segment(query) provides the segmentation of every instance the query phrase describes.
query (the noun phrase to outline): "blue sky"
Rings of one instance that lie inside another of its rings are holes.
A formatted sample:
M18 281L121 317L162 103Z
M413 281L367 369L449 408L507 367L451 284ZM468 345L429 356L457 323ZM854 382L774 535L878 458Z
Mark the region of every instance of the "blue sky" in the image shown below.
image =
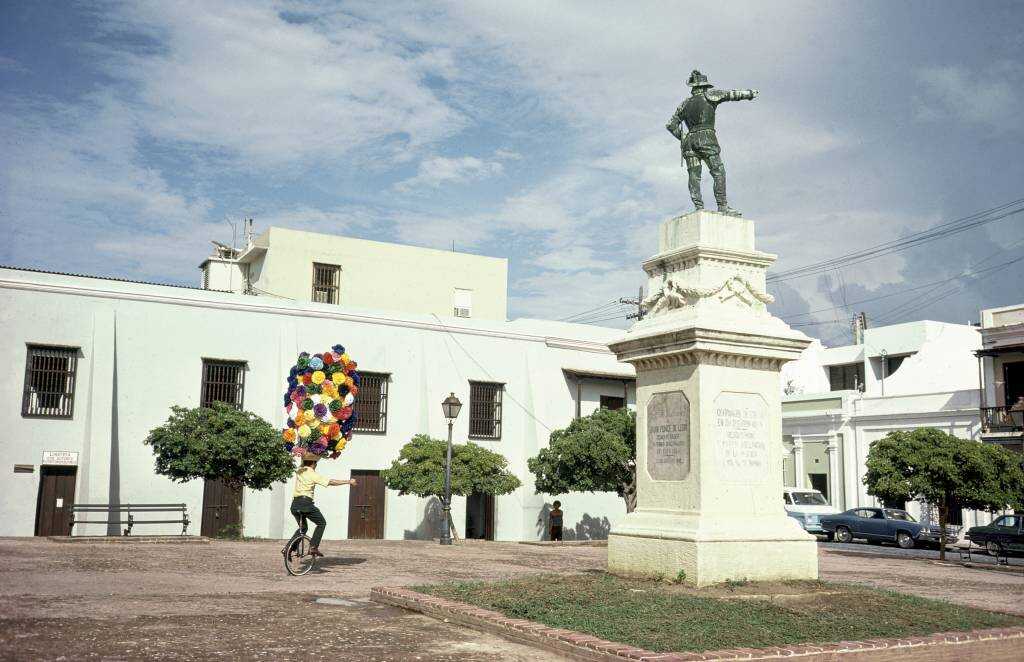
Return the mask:
M212 239L231 242L230 220L253 216L258 230L273 224L375 239L509 257L511 316L561 318L634 293L644 280L638 263L656 250L656 226L663 218L691 209L675 140L662 128L684 94L688 71L700 67L718 86L761 89L756 102L723 105L718 120L732 204L757 222L759 248L779 254L778 270L816 262L1024 197L1024 4L1017 2L550 3L217 2L126 3L7 2L0 9L0 263L192 284ZM843 342L846 319L858 308L889 323L924 318L960 322L977 319L978 309L1024 301L1024 263L950 282L951 295L919 310L921 291L848 307L846 303L890 294L1024 255L1024 216L1017 215L914 250L773 287L776 313L795 322L820 322L805 330L828 341Z

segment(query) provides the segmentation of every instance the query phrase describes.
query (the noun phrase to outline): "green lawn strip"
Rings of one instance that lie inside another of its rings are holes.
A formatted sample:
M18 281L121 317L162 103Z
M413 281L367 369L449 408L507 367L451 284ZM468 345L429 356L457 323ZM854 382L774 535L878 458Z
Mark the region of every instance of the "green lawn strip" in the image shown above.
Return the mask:
M772 585L807 594L796 600L730 599L650 581L628 580L604 574L590 575L544 575L510 581L453 583L416 587L418 591L501 612L510 617L521 618L655 651L696 651L743 647L757 648L787 644L923 635L937 632L1024 625L1024 619L922 598L856 586L807 581ZM749 584L736 594L758 592L758 584ZM729 592L718 588L718 596Z

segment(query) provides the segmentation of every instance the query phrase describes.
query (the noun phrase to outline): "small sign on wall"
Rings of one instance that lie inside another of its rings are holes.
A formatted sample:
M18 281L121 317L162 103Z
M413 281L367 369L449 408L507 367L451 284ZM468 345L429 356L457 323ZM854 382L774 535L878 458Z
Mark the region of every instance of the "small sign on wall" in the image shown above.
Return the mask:
M79 453L67 451L44 451L43 453L41 465L77 466Z

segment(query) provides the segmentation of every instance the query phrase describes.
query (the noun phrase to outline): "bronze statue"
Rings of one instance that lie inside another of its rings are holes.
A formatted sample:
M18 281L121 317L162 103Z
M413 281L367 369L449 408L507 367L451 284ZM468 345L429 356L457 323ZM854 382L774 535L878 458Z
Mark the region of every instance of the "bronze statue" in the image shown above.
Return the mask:
M704 208L700 187L702 175L701 162L706 162L714 182L714 192L719 212L737 217L742 214L728 206L726 196L726 175L715 130L715 112L718 105L726 101L753 100L758 94L758 90L727 90L715 89L704 74L694 69L686 84L691 87L692 95L681 103L666 126L667 130L680 140L683 166L687 168L690 194L697 210ZM685 123L687 132L683 133L681 125Z

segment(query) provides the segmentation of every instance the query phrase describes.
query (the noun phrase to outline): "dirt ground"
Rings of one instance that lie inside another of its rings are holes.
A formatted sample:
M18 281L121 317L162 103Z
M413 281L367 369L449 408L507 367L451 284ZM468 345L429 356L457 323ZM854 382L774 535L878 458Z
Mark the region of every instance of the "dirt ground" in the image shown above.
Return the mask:
M284 574L279 542L212 542L208 544L142 543L61 543L35 539L4 539L0 541L0 659L219 659L510 660L552 660L554 656L495 637L367 601L370 587L377 585L409 585L449 580L495 579L542 572L574 572L603 570L607 551L604 547L523 545L512 543L464 542L450 549L422 541L326 541L322 547L327 556L315 574L296 578ZM921 559L893 559L821 551L822 579L859 583L960 602L977 607L1024 614L1024 575L940 565Z

